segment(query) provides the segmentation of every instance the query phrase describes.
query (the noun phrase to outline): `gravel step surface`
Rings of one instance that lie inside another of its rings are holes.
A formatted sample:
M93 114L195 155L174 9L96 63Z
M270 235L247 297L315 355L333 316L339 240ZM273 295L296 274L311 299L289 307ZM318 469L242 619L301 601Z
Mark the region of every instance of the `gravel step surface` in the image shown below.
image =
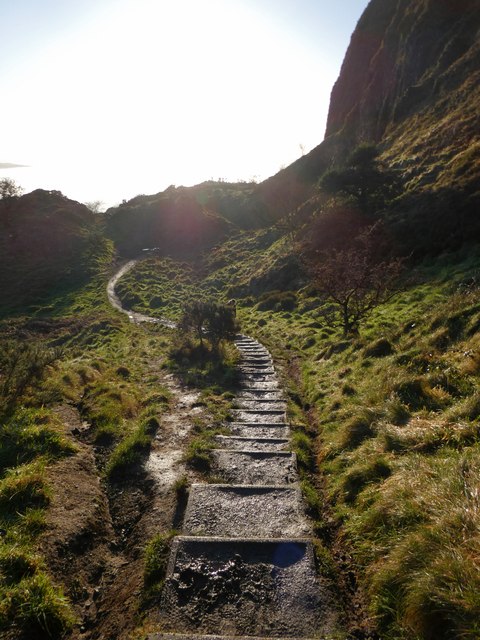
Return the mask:
M212 453L214 470L226 483L243 484L272 485L291 484L298 480L296 468L296 455L290 452L270 452L236 451L216 449Z
M271 390L267 390L255 388L244 387L236 395L238 403L239 402L245 399L262 400L285 401L283 393L280 389Z
M184 534L189 535L218 536L223 537L300 538L310 535L310 530L302 508L301 494L298 488L245 485L210 485L196 484L191 487L184 522Z
M284 424L262 424L240 423L230 423L229 427L232 435L249 438L288 438L290 434L290 429L288 425Z
M268 423L273 424L284 423L286 415L284 410L277 410L251 411L240 409L232 410L232 414L235 422L252 423L256 424L259 423Z
M285 412L286 408L286 404L284 400L267 399L239 398L238 397L234 404L234 409L242 409L252 411L252 410L259 411L270 411L272 410Z

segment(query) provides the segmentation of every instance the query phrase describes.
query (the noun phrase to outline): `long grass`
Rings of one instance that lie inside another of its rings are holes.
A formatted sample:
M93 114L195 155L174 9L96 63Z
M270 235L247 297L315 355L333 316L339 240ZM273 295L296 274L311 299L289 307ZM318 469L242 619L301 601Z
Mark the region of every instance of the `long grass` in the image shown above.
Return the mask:
M463 263L451 258L427 264L409 289L371 315L356 338L345 340L329 322L314 294L307 289L298 297L297 308L287 314L270 310L259 312L249 304L240 308L245 328L271 348L287 376L300 372L302 383L299 393L303 404L314 408L320 425L319 468L324 480L325 496L316 495L315 484L303 482L308 502L318 509L320 499L326 497L336 519L342 541L353 555L358 582L365 595L380 636L386 640L411 639L444 640L479 637L480 603L480 480L480 384L480 289L473 284L479 257L469 256Z

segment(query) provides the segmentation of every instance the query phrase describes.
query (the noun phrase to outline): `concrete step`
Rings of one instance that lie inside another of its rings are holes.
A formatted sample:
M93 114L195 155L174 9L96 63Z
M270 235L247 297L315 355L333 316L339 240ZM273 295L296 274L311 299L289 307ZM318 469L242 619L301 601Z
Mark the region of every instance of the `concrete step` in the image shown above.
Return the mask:
M256 349L253 348L249 349L241 349L239 350L242 356L242 359L248 359L252 358L257 359L267 359L271 361L272 357L268 351L264 349Z
M287 439L290 434L290 427L286 424L244 423L230 423L229 425L230 433L234 436L245 437L250 439L267 438L276 438Z
M259 372L263 372L274 373L274 368L271 363L262 364L247 362L249 363L241 363L238 367L239 371L243 373L248 373L252 372L254 373Z
M316 576L313 548L310 540L290 539L246 539L202 538L181 536L174 540L158 617L165 631L188 633L259 636L315 636L324 631L328 623L325 619L329 595Z
M212 452L214 472L218 474L225 483L265 485L276 485L291 484L298 481L296 466L296 457L294 453L279 451L275 452L235 451L223 449L214 449Z
M282 391L278 389L272 390L268 390L260 389L253 387L254 388L243 387L241 391L238 392L236 396L238 401L249 400L247 399L263 401L266 400L281 401L285 401L285 399Z
M246 348L242 349L239 349L240 354L242 359L267 359L272 361L272 357L268 351L264 349L252 348Z
M215 439L219 447L225 449L255 451L284 451L289 449L289 440L286 438L259 438L248 436L228 436L218 435Z
M252 379L254 381L264 377L269 380L276 379L276 374L272 371L248 370L243 370L241 366L238 367L239 372L239 376L241 381Z
M245 375L243 381L241 378L239 389L240 392L244 390L252 391L252 389L258 391L275 391L280 392L278 381L276 378L271 379L267 380L261 380L252 376L251 375L250 380L248 375Z
M298 488L281 486L234 485L194 484L190 489L183 530L186 535L196 535L235 538L239 537L272 538L303 538L311 534L302 506L301 492Z

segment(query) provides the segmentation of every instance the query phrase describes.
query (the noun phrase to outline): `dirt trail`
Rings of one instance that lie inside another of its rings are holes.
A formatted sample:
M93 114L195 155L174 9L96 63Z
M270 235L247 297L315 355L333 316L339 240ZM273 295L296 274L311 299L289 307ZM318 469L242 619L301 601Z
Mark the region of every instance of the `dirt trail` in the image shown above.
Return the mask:
M213 474L223 484L193 485L190 492L183 528L184 535L178 536L174 541L158 618L159 631L148 635L149 640L167 640L172 632L188 634L184 638L249 636L303 638L329 634L337 630L337 612L328 582L317 573L310 528L304 513L297 475L295 454L288 450L289 426L286 421L286 407L270 354L261 344L245 336L239 336L235 342L243 357L240 365L241 385L230 436L220 436L213 454L214 465ZM175 413L158 436L145 467L151 481L152 496L148 511L139 517L143 533L150 529L154 533L161 520L172 516L173 504L165 510L165 496L172 496L171 487L181 472L180 460L189 429L181 426L181 412ZM158 322L170 327L174 325L159 318L153 318L124 309L115 291L117 281L133 267L136 261L130 261L108 283L108 296L113 306L128 315L132 322ZM183 405L190 418L196 395L177 396L177 409ZM120 630L117 636L112 636L107 634L94 637L122 637Z
M109 281L107 285L107 294L110 304L119 311L128 315L129 319L133 322L137 323L141 323L145 322L150 323L157 323L170 328L174 328L176 324L171 321L161 318L152 317L124 308L120 299L115 292L115 288L118 281L138 263L139 259L135 259L128 262L124 265L120 269Z

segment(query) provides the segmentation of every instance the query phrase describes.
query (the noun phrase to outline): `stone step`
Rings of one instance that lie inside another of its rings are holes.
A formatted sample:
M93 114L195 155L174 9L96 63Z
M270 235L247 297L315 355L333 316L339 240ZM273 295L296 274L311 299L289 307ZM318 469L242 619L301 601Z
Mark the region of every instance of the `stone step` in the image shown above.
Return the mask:
M273 424L284 423L286 415L284 410L262 411L251 411L240 409L233 409L232 413L235 422L252 423L268 423Z
M264 409L258 408L236 408L232 409L237 413L242 413L248 415L263 415L267 416L274 415L285 415L285 409L268 406L268 407Z
M239 350L242 355L246 357L266 357L271 358L270 353L266 349L259 347L240 347Z
M330 627L326 610L330 595L316 575L313 548L310 540L292 539L247 539L203 538L182 536L174 539L159 611L159 619L165 632L174 631L183 633L218 634L222 636L269 636L292 637L312 635L317 636Z
M302 506L301 492L298 488L281 486L235 485L193 484L190 490L183 528L184 533L189 536L196 535L235 538L240 537L277 538L303 538L311 534Z
M276 375L274 371L268 371L254 370L250 368L248 371L239 366L238 368L240 376L239 376L241 380L250 379L250 378L254 380L260 378L264 377L271 380L272 378L276 379Z
M262 452L239 450L214 449L212 452L214 472L220 476L225 483L265 485L274 485L291 484L298 481L298 477L296 469L296 457L294 453L281 451L271 452Z
M240 392L243 390L247 390L251 391L253 389L257 391L275 391L280 392L279 384L277 379L275 378L268 380L260 380L252 376L250 380L247 374L242 381L241 379L239 388Z
M238 370L243 373L256 372L274 372L274 368L272 363L257 363L250 362L246 363L242 363L238 366Z
M221 449L226 449L252 451L284 451L288 449L289 445L289 440L286 438L262 438L239 436L228 436L218 435L215 439Z
M250 438L276 438L287 439L290 434L290 427L286 424L269 424L235 423L230 423L229 426L230 433L234 436Z
M245 359L267 359L271 361L273 360L269 352L265 350L255 349L241 349L240 352L242 356L242 360Z

